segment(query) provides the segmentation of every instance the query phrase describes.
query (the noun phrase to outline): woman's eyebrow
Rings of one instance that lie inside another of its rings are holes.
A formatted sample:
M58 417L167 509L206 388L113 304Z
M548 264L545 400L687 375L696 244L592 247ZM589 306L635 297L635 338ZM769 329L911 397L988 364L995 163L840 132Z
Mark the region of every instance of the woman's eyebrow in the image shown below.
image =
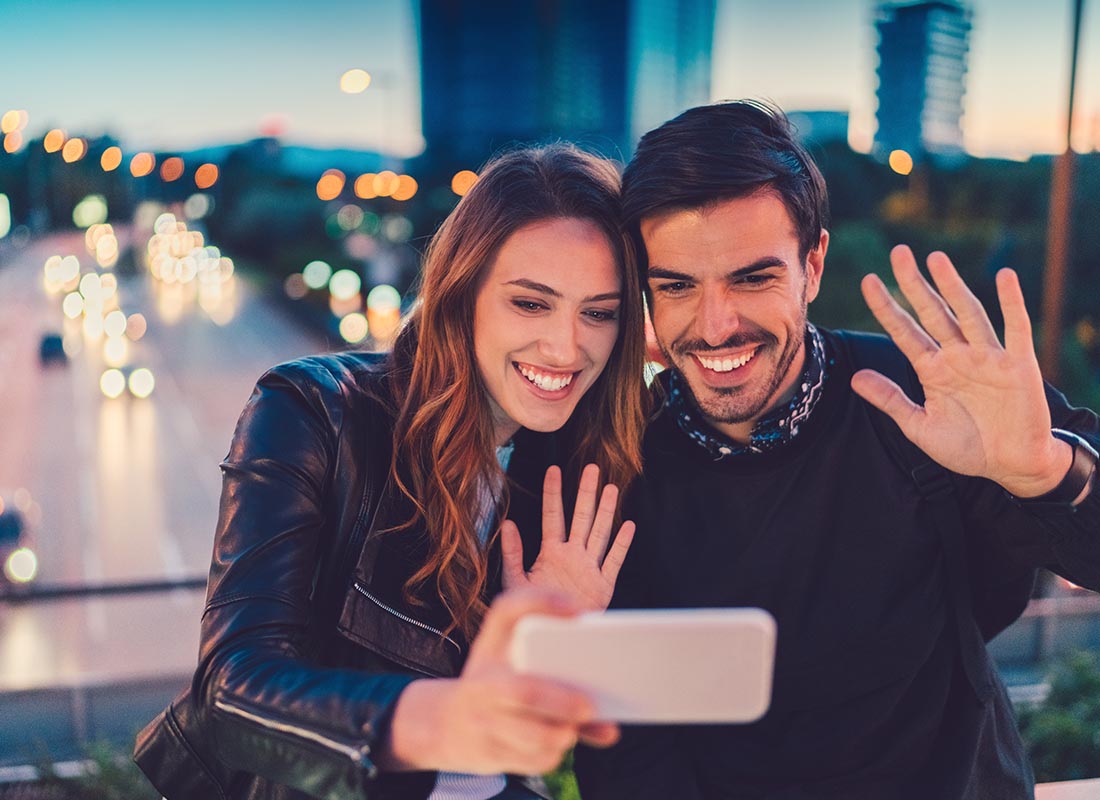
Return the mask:
M505 283L504 285L515 285L533 291L549 295L556 298L563 298L562 294L551 287L533 280L525 278L519 278ZM620 300L622 295L620 291L614 291L591 296L584 298L582 302L596 302L608 300Z

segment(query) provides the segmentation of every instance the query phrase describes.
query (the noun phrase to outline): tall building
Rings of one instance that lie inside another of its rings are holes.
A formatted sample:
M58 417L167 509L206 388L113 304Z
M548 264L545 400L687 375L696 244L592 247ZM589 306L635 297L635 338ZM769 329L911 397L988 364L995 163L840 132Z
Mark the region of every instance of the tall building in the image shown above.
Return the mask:
M564 138L582 142L612 157L628 157L640 132L709 97L710 51L716 0L419 0L423 131L428 157L435 162L475 167L497 150L512 143Z
M874 152L881 158L896 149L905 150L918 159L924 156L957 156L963 153L962 121L971 15L970 9L960 2L934 0L929 2L883 3L877 8L878 49L877 129L874 139Z

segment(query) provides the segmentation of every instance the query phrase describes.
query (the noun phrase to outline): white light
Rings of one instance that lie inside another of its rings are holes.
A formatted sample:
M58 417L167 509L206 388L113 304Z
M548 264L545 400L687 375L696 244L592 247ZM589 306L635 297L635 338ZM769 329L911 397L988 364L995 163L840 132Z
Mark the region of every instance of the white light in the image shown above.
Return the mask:
M389 285L383 284L375 287L368 293L366 303L368 309L375 311L387 311L395 309L400 309L401 301L401 296L397 289Z
M359 276L356 272L347 269L343 269L334 273L329 281L329 290L333 297L338 300L348 300L352 298L360 291L361 285L361 280Z
M367 337L369 331L367 319L362 313L354 312L343 317L340 322L339 327L339 331L342 337L346 342L353 343L358 343Z
M121 367L127 362L129 351L129 343L125 338L113 337L109 337L105 343L104 348L104 360L110 367Z
M109 398L114 399L119 397L126 390L126 379L122 372L118 369L112 368L103 373L100 380L100 388L103 394Z
M62 303L62 310L66 317L70 319L76 319L84 312L84 300L79 292L72 292L66 295Z
M152 392L155 385L155 381L152 372L145 368L139 368L132 373L129 378L129 391L136 397L144 399L148 397Z
M311 289L321 289L327 284L332 275L333 271L330 265L324 261L316 260L311 262L303 269L302 274L305 285Z
M176 219L174 215L170 213L162 213L156 219L153 226L156 233L164 235L173 234L177 231Z
M9 579L15 583L28 583L34 579L37 573L38 566L37 557L33 551L26 547L18 549L11 553L5 563L4 570Z
M108 215L108 209L106 198L102 195L95 194L87 196L74 207L72 216L74 224L81 228L88 228L93 225L104 223Z
M11 230L11 224L10 201L6 194L0 193L0 239L4 238Z
M102 287L101 280L98 274L92 273L87 273L81 279L79 285L79 291L87 301L93 301L100 300L102 291Z
M121 311L116 309L108 314L104 320L104 332L108 337L115 338L123 336L126 331L127 323L126 315Z

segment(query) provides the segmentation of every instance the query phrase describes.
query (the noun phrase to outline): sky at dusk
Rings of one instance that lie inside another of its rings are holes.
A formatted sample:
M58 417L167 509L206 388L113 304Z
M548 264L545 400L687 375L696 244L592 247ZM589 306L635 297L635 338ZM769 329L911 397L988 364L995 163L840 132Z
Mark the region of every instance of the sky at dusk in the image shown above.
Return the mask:
M132 0L0 0L0 110L25 109L29 115L28 136L39 136L53 126L86 137L109 132L128 149L180 149L245 140L263 133L278 133L287 143L379 150L406 157L421 151L416 4L405 0L317 0L310 4L280 0L192 0L180 4ZM863 0L718 0L711 96L771 98L786 109L849 109L852 146L866 150L874 129L875 3ZM1061 150L1067 89L1072 0L971 0L974 13L964 123L967 149L978 155L1017 157ZM1100 7L1086 1L1079 68L1074 143L1078 150L1100 149ZM354 67L368 70L375 79L365 93L347 96L338 89L341 73Z

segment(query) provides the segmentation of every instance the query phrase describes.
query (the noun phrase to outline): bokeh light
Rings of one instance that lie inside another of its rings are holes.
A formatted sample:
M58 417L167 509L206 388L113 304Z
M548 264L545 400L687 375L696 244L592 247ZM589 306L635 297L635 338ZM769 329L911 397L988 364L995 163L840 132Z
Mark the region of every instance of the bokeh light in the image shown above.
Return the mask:
M8 110L0 119L0 133L7 134L20 130L25 125L24 118L27 112L16 110Z
M138 341L144 336L147 330L147 321L143 314L139 313L134 313L127 318L126 335L133 341Z
M333 273L328 283L330 293L336 300L349 300L359 293L361 286L360 276L354 271L347 269L342 269Z
M127 323L126 315L120 310L116 309L107 314L104 320L104 331L108 337L117 338L122 337L126 331Z
M907 175L911 173L914 165L912 157L909 153L904 150L896 149L889 154L888 161L889 165L893 171L901 175Z
M62 310L66 317L70 319L76 319L84 312L84 300L79 292L69 292L62 301Z
M367 337L369 330L367 318L361 312L352 312L343 317L339 324L339 331L343 339L349 343L356 343L360 342Z
M16 130L6 134L4 137L3 144L4 151L8 153L15 153L22 147L23 141L23 136L21 131Z
M5 193L0 193L0 239L4 238L11 230L11 217L10 202L8 197Z
M183 175L185 167L183 159L179 157L169 157L161 164L160 173L162 180L166 182L173 182L179 179Z
M346 180L344 173L335 169L330 169L325 172L318 181L316 188L316 193L319 199L323 201L327 201L335 199L340 195L344 188Z
M66 141L62 149L62 156L64 161L68 163L73 163L82 159L87 154L87 144L85 140L79 137L75 137Z
M107 397L111 399L115 399L121 396L126 388L126 379L123 373L117 368L111 368L102 373L100 380L100 388L102 393Z
M453 176L451 183L451 188L454 193L460 196L464 196L476 182L478 178L477 174L470 170L461 170Z
M151 371L146 368L140 368L133 371L129 377L128 384L131 394L141 399L147 398L153 392L155 385L155 380Z
M142 152L137 154L131 159L130 166L130 170L133 177L138 178L149 175L155 169L155 158L152 153Z
M400 175L398 181L398 186L392 194L393 200L404 201L411 199L416 193L418 189L418 184L416 180L410 176L406 175Z
M375 173L366 173L359 176L356 180L354 186L354 191L357 197L361 199L372 199L378 196L374 188Z
M204 218L210 213L213 208L213 201L209 195L201 193L197 193L189 196L184 205L184 214L190 220L196 220Z
M38 569L38 562L35 553L28 548L24 547L11 552L4 565L4 571L10 581L14 583L29 583L36 577Z
M108 215L108 208L106 199L103 195L96 194L85 196L74 208L72 216L74 224L81 228L87 228L93 225L104 223Z
M364 217L364 213L362 209L355 205L349 204L342 207L337 214L337 218L340 228L346 231L351 231L356 229L362 222Z
M106 364L111 367L121 367L127 363L129 354L129 349L128 340L120 337L109 337L104 345L103 357Z
M316 290L321 289L327 285L333 273L332 267L326 262L320 260L316 260L311 262L303 269L302 273L303 281L308 288Z
M385 170L375 176L373 182L373 187L377 196L382 197L389 197L396 191L399 185L399 178L393 171Z
M357 94L363 92L369 87L371 80L370 74L361 69L352 69L347 71L341 76L340 83L340 88L342 92L350 94Z
M51 153L60 151L64 145L66 139L66 135L64 131L60 129L51 129L45 136L43 140L43 146L46 152Z
M122 152L120 148L116 146L111 146L106 149L101 156L100 163L103 170L109 172L115 170L121 165L122 159Z
M297 300L304 298L309 292L309 288L306 284L301 273L294 273L286 277L284 284L284 290L286 294L290 299Z
M195 182L198 189L207 189L213 186L217 182L219 175L218 167L214 164L210 163L204 163L197 168L195 175Z

